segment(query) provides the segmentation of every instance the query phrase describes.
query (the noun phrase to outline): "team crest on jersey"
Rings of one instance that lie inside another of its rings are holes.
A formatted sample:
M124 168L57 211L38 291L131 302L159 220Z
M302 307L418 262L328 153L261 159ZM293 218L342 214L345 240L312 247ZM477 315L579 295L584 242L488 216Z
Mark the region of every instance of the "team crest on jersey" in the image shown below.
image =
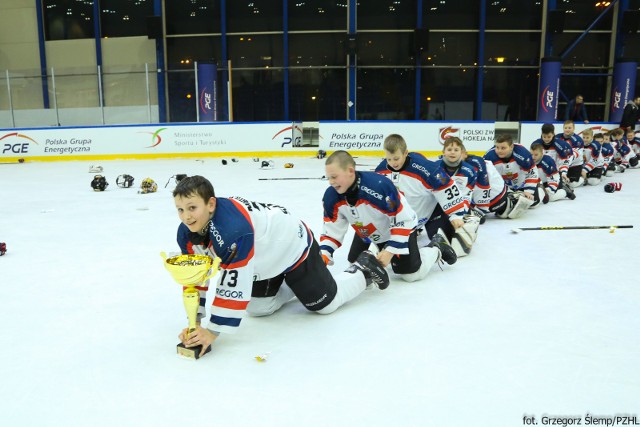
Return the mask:
M354 229L357 234L362 238L367 238L373 234L374 232L375 234L376 229L374 225L370 223L370 224L365 225L361 222L356 222L353 226Z
M444 174L440 173L436 173L435 176L436 179L443 185L447 183L448 181L448 179Z
M232 243L228 249L227 263L231 262L231 260L233 260L237 254L237 245L234 241L234 243Z
M397 202L392 200L391 199L388 195L385 200L386 204L390 211L395 211L397 207Z

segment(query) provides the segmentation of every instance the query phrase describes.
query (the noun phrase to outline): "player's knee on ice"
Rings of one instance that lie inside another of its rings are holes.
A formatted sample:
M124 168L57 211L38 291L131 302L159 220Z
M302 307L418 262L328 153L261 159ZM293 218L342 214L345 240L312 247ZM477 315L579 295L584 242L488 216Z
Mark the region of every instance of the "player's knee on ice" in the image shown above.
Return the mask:
M567 194L565 190L565 189L560 188L562 189L558 189L555 193L549 190L547 190L548 198L549 196L549 201L552 202L560 200L567 198Z
M400 274L402 280L408 282L412 282L424 279L428 275L430 271L432 266L437 262L440 254L439 249L432 247L424 247L419 250L421 262L421 264L418 270L414 272L410 273Z
M247 312L252 316L267 316L272 314L279 309L285 304L293 299L295 296L292 290L287 285L282 285L274 296L262 297L258 297L252 296L252 297L247 307Z

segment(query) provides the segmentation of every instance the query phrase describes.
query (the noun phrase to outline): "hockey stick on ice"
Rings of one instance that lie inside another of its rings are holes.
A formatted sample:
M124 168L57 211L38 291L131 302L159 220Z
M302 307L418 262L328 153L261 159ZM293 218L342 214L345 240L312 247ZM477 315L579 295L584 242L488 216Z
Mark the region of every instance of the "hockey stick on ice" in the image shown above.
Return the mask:
M260 178L258 179L262 181L273 180L326 180L325 176L317 178L307 177L298 177L278 178Z
M529 227L515 228L511 229L511 233L519 233L522 231L528 231L551 230L568 230L591 229L609 229L614 230L620 228L633 228L633 225L612 225L608 226L553 226L533 227Z

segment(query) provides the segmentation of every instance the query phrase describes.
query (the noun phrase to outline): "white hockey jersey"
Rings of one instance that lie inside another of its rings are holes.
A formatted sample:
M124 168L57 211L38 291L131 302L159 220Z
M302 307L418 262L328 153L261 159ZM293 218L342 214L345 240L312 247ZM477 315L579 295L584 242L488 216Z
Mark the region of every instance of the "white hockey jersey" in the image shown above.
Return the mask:
M349 225L354 229L357 235L365 241L380 244L384 244L384 248L391 253L402 255L409 253L408 240L410 234L417 225L417 215L407 202L405 198L388 178L373 172L357 172L354 187L344 194L339 194L333 187L329 187L325 192L323 199L324 215L324 231L320 238L320 249L331 254L342 245L343 240Z
M418 227L422 226L429 221L438 203L450 220L458 218L462 219L469 207L465 202L463 195L455 189L456 184L437 163L429 160L417 153L409 153L406 161L402 168L398 171L390 169L386 160L382 161L374 171L389 178L405 197L418 216Z
M221 277L216 285L215 294L211 308L209 329L219 332L235 332L246 312L247 306L250 300L254 281L269 279L292 270L306 259L313 240L312 234L303 222L290 215L286 208L272 204L254 202L238 197L231 198L217 198L215 212L209 223L208 233L204 236L190 232L184 223L179 226L177 239L183 254L192 253L206 254L220 259ZM208 284L199 288L201 299L199 318L204 314L205 298Z
M521 190L533 195L536 190L539 179L536 166L530 153L526 148L519 144L513 144L513 150L512 155L508 158L502 159L497 154L494 146L485 154L484 158L493 163L497 170L503 178L506 185L514 191Z

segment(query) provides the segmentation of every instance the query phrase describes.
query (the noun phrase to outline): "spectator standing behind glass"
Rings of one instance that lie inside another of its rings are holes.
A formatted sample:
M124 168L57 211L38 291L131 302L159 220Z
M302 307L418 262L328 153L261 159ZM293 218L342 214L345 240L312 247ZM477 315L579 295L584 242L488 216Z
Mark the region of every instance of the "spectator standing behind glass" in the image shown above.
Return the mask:
M576 97L568 102L565 113L565 120L572 120L575 122L583 122L588 125L589 121L587 115L583 97L582 95L578 94Z
M640 96L636 96L634 99L625 106L620 124L620 128L627 130L628 129L635 129L636 124L639 119L640 113Z

